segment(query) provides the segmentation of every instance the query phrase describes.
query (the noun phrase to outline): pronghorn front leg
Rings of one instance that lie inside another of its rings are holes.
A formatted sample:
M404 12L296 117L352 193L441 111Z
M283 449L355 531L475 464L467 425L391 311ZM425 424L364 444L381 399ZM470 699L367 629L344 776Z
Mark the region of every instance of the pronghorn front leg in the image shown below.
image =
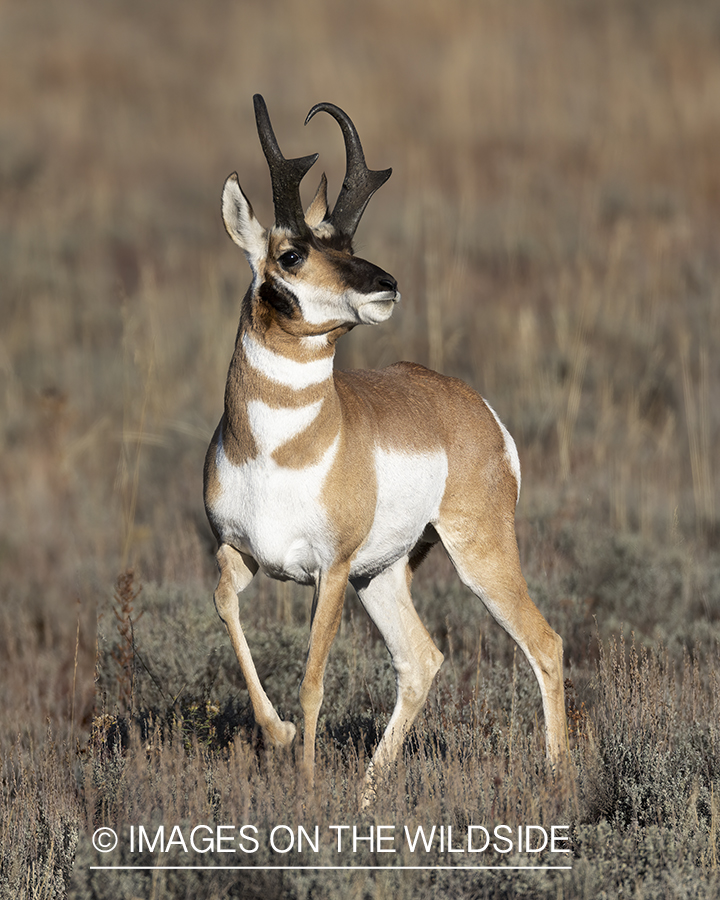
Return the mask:
M295 725L281 720L261 685L249 648L240 623L238 594L246 588L258 570L258 564L253 558L240 552L228 544L221 544L216 557L220 572L220 579L214 594L214 600L217 611L225 625L246 682L256 721L261 727L270 744L277 746L285 746L291 743L296 733Z
M330 649L340 623L349 573L349 563L340 565L320 574L315 589L311 630L305 672L300 690L300 700L304 717L303 767L308 784L312 787L314 780L315 743L318 717L323 697L323 678Z

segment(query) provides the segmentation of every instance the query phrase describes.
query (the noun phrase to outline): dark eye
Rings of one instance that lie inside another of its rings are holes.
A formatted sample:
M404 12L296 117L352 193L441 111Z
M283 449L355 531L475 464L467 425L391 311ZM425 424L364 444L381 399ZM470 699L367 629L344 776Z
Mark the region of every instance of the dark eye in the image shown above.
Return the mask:
M278 261L283 267L287 269L295 267L302 261L302 257L295 250L288 250L281 255Z

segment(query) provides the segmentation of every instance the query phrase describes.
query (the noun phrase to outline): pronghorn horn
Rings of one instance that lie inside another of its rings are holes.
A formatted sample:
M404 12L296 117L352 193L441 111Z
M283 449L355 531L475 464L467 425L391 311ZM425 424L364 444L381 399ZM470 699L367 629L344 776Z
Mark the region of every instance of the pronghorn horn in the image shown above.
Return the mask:
M379 170L369 170L366 165L365 158L357 131L352 121L344 111L333 104L325 102L317 104L308 113L305 124L319 111L326 111L340 124L345 143L347 163L344 181L334 208L329 218L337 231L347 237L352 238L367 204L373 194L390 176L393 169Z
M253 98L258 134L270 171L272 186L276 225L288 227L300 235L308 231L304 217L299 188L301 180L318 158L318 154L292 159L286 159L280 150L270 122L266 104L262 96L256 93Z

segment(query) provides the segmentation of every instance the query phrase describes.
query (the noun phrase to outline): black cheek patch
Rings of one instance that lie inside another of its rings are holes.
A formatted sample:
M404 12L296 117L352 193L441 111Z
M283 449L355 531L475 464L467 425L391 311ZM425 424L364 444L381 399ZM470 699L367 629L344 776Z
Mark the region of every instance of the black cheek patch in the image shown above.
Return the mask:
M287 318L293 318L300 314L300 309L298 301L296 297L290 290L283 286L266 280L260 287L258 292L261 300L281 315Z

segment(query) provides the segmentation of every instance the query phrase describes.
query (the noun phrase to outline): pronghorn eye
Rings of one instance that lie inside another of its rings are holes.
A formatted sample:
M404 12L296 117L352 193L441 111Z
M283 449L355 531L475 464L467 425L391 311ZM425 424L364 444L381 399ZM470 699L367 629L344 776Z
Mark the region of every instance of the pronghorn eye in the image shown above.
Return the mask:
M297 252L290 250L283 253L278 260L281 265L286 269L295 267L302 261L302 257Z

